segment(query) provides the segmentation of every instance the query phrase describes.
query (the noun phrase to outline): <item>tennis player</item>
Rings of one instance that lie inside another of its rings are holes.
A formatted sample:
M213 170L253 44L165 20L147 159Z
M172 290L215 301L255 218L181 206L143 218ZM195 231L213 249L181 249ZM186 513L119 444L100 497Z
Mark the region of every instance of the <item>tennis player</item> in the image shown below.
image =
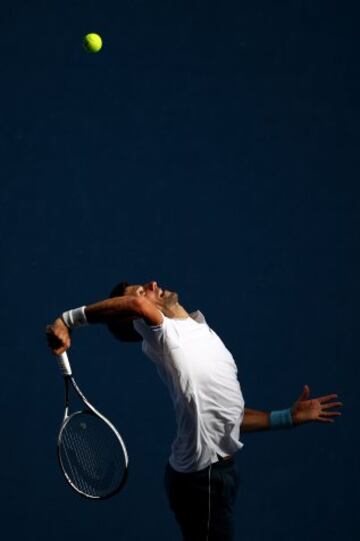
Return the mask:
M236 364L232 355L215 332L211 329L200 311L189 313L180 305L177 292L160 288L155 280L141 285L131 285L125 282L118 284L112 291L109 298L91 305L66 311L46 328L48 342L54 354L60 354L71 346L71 329L89 324L106 324L113 335L121 341L142 342L142 350L155 364L162 380L168 388L174 405L177 424L177 433L165 471L164 482L170 506L181 529L184 541L230 541L234 539L234 506L240 482L234 456L244 445L240 440L240 432L282 429L289 429L308 422L332 423L341 413L329 409L342 407L342 402L332 401L338 394L330 394L309 400L310 389L306 384L300 396L288 409L266 412L246 408L238 377Z

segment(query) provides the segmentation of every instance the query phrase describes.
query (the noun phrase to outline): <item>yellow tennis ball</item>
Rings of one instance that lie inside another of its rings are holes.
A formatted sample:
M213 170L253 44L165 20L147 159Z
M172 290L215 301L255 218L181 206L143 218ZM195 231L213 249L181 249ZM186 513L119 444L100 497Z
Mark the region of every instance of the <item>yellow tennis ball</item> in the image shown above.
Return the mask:
M83 43L85 49L89 52L95 53L100 51L102 47L102 39L99 34L94 33L90 33L85 36Z

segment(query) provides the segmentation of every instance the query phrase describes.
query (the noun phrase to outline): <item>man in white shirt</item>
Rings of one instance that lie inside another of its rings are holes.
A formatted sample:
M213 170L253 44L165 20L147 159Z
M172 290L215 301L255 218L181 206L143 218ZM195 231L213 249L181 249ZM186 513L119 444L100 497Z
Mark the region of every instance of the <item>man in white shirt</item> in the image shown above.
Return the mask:
M123 341L142 341L142 350L155 364L160 377L169 390L175 411L177 426L177 433L166 468L164 480L170 506L182 531L184 541L230 541L234 539L234 522L233 509L240 481L233 455L244 446L240 439L240 432L287 428L310 421L333 422L332 417L341 414L328 408L343 406L341 402L329 402L337 394L332 394L309 400L310 391L307 385L297 401L287 410L263 412L246 408L237 374L237 367L232 356L216 333L211 329L200 311L188 313L180 303L176 292L159 287L155 280L144 284L132 285L122 281L112 291L109 299L87 306L65 312L47 327L48 342L54 353L60 354L71 346L70 329L86 324L105 323L116 338Z

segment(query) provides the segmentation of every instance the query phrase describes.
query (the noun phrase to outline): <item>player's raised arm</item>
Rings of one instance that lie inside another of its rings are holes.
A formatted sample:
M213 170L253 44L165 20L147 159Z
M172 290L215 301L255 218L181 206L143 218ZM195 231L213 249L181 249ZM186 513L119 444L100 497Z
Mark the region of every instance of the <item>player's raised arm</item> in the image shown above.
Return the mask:
M116 321L126 321L138 318L143 318L151 325L158 325L162 323L163 319L162 313L151 303L145 299L130 295L106 299L99 302L64 312L61 317L59 317L51 324L46 327L46 334L49 346L55 355L60 355L70 347L71 343L71 330L76 327L84 326L84 325L101 323L106 324Z
M142 317L142 306L141 299L135 296L122 296L108 299L83 307L84 315L84 323L96 324L97 323L108 323L115 319L125 319ZM66 324L70 324L71 314L68 317L68 321L66 320L68 312L65 311L63 318ZM76 312L76 309L69 312Z
M162 323L163 317L162 312L150 302L143 298L135 296L124 296L109 299L90 305L85 308L85 317L89 323L108 323L116 319L130 319L143 318L151 325L158 325Z

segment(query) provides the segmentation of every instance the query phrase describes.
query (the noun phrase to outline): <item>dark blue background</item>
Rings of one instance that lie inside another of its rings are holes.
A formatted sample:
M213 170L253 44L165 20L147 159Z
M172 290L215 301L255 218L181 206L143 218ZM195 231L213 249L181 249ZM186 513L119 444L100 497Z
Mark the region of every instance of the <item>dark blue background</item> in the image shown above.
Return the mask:
M264 410L288 408L308 383L313 397L337 392L344 403L343 416L333 424L317 423L288 431L242 435L243 448L236 458L243 482L236 507L238 540L249 541L354 540L359 533L356 501L359 497L358 424L357 402L359 373L358 323L359 274L358 97L358 14L352 6L332 1L256 2L74 1L11 1L1 8L1 234L2 238L1 321L1 448L2 538L60 541L81 536L89 540L181 540L161 482L175 430L173 410L166 390L150 361L141 355L139 345L116 343L103 327L77 330L71 352L75 376L87 396L116 423L126 440L131 460L131 475L126 489L112 500L98 503L82 500L64 482L56 464L55 440L63 412L63 385L54 360L46 348L43 327L63 310L104 299L115 282L125 279L133 283L153 279L178 291L182 305L189 311L199 308L235 357L247 407ZM99 32L105 41L101 54L85 54L80 43L87 32Z

